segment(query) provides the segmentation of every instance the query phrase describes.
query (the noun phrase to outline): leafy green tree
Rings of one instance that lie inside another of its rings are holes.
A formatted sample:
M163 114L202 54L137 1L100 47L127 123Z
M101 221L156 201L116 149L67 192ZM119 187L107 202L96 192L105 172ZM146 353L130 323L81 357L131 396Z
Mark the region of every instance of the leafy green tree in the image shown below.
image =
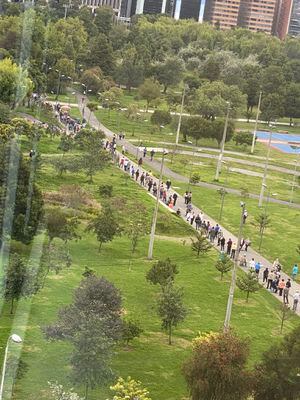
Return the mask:
M99 253L101 250L102 244L112 241L115 236L120 235L121 231L117 218L110 207L106 205L101 211L94 219L90 221L87 227L87 231L93 231L96 235L97 239L99 243Z
M162 327L168 334L168 344L171 345L172 343L172 328L177 326L181 322L186 318L187 312L182 300L183 296L183 292L181 288L174 287L172 282L169 282L161 293L158 300L158 314L162 321Z
M130 376L126 380L120 377L117 381L116 384L110 387L110 390L115 393L113 400L150 400L149 393L147 389L143 388L141 382L133 380Z
M188 136L194 139L195 139L197 145L198 140L202 138L206 138L211 137L211 133L212 125L210 121L199 116L189 116L191 117L184 118L182 119L181 130L185 138Z
M169 282L173 282L175 278L175 275L179 272L176 264L172 263L170 259L168 258L165 260L160 260L155 263L146 274L146 279L151 283L155 285L158 284L163 288L166 287Z
M10 314L13 314L14 310L14 303L19 301L22 297L26 298L31 296L37 293L40 288L40 281L39 276L38 269L26 265L25 261L20 256L16 254L11 254L8 264L4 269L0 288L2 297L7 301L10 301L11 305L10 310Z
M117 67L115 73L115 78L116 82L120 84L125 85L127 90L130 91L132 87L138 87L142 83L144 76L144 67L143 63L140 59L135 47L130 47L125 50L123 54L123 58L121 62Z
M298 376L300 365L300 326L298 325L294 330L286 335L283 340L274 344L264 353L260 362L256 364L255 369L253 395L254 400L286 400L297 399L299 394L300 386L299 376Z
M0 60L0 101L7 104L11 107L15 107L17 104L21 103L26 96L28 91L32 90L32 81L28 78L26 70L16 64L9 58L4 58L6 59Z
M64 157L65 154L71 150L73 143L72 139L68 136L66 135L62 135L64 136L61 136L60 142L58 146L58 149L62 151Z
M148 111L149 105L152 101L159 99L161 94L160 91L160 87L159 83L152 79L149 78L145 80L143 84L139 86L138 93L139 91L139 95L142 99L146 100L147 104L146 111Z
M221 276L220 279L222 280L224 274L231 271L232 267L232 262L230 258L226 255L224 254L222 258L217 261L215 265L216 269L220 272Z
M172 57L168 57L165 61L157 65L155 69L157 79L159 83L163 85L164 89L165 94L169 86L174 86L178 85L181 81L183 77L184 65L183 61L177 56L173 56Z
M126 111L126 117L130 120L134 121L138 119L139 109L138 105L136 104L129 104Z
M65 340L73 343L73 349L71 358L72 374L74 382L85 385L85 398L87 398L88 390L104 384L111 379L112 375L111 364L112 350L113 346L121 336L122 322L120 318L121 312L121 298L119 290L111 283L102 277L98 278L94 274L81 281L80 286L75 290L72 304L63 308L59 311L57 321L52 325L46 326L43 330L46 337L53 340Z
M269 122L274 121L278 118L284 116L284 97L278 93L270 93L272 94L265 95L262 100L261 107L261 118L269 123Z
M194 238L191 238L192 244L191 242L191 247L194 252L196 252L197 256L198 258L200 254L203 255L207 253L211 248L212 246L208 241L205 235L201 232L199 232L197 231Z
M88 102L86 106L89 110L90 111L88 119L88 124L90 120L90 118L92 113L98 109L98 103L96 102Z
M143 330L138 322L131 319L127 319L122 321L122 338L125 342L128 347L129 343L129 342L138 337L143 333Z
M55 238L60 239L66 243L70 240L79 239L80 237L77 230L79 223L77 217L69 217L67 213L62 208L54 207L46 209L45 222L47 234L49 238L49 247Z
M131 216L127 220L124 225L124 231L130 240L131 246L131 256L135 253L138 243L140 239L148 234L150 229L149 223L149 219L147 215L147 211L145 207L141 204L135 203L133 208L127 210Z
M71 266L72 260L68 250L64 244L62 245L52 243L43 247L43 251L40 264L42 272L41 271L42 277L42 287L44 287L47 278L50 272L55 272L55 274L59 274L60 271L65 268L69 268Z
M96 26L98 30L98 32L107 36L108 36L113 26L113 21L114 13L112 8L103 6L98 8L97 11L94 21L94 23Z
M243 274L242 276L237 278L237 287L242 291L246 292L246 302L248 302L250 293L253 293L259 290L260 288L257 277L255 272L251 271L250 270L247 274Z
M280 333L282 334L284 326L285 321L289 319L293 314L293 313L288 304L282 303L279 308L280 326Z
M277 93L284 93L286 84L282 66L272 65L269 66L263 69L261 78L262 88L263 93L267 95Z
M223 137L225 122L223 119L217 119L212 122L211 128L210 133L211 131L211 138L215 139L218 143L219 148L220 147ZM226 137L226 142L230 141L233 136L234 132L234 128L235 128L233 120L229 120L228 123Z
M170 124L172 120L171 114L167 111L163 110L155 110L153 114L151 116L151 123L154 125L158 126L160 131L161 131L161 126L164 126Z
M186 361L183 366L183 372L189 389L191 400L237 400L246 399L251 391L251 375L248 371L247 366L247 361L249 353L249 346L247 341L239 338L231 331L224 333L212 333L201 336L194 340L192 354Z
M251 146L253 138L253 133L249 132L236 132L233 138L237 146L238 145L247 146Z
M89 67L100 67L104 74L109 75L113 73L115 66L115 58L112 46L105 34L99 33L96 37L92 37L89 42L89 47L88 45L89 50L87 60Z
M262 241L264 232L267 227L271 224L271 220L269 216L264 212L265 213L260 213L260 214L255 216L255 220L254 225L256 225L259 229L260 241L259 246L259 250L261 249Z
M10 108L4 103L0 102L0 123L3 124L3 123L6 124L9 122L10 118Z
M300 83L296 84L297 83L291 83L287 88L286 93L284 98L285 100L285 105L284 103L285 111L285 116L289 117L290 119L290 127L292 124L292 120L295 118L300 118Z
M90 90L92 94L96 94L100 91L106 90L103 73L101 70L101 68L96 66L85 70L82 75L81 78L81 82Z

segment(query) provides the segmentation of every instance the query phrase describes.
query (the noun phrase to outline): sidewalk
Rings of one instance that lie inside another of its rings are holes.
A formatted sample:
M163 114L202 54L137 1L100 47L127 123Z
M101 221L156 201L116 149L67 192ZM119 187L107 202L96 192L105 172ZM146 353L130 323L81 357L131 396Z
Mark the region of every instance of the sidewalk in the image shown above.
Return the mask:
M259 261L262 265L260 273L260 283L262 283L262 271L267 266L271 272L272 267L272 263L250 247L249 246L247 253L247 259L248 263L253 257L256 262ZM95 128L103 131L110 140L113 137L114 133L101 124L97 119L93 113L91 113L90 120L90 125ZM136 156L138 150L136 146L125 140L121 140L119 144L125 145L127 150L131 155ZM233 242L238 242L237 237L221 225L221 226L226 243L230 237ZM292 281L292 286L289 293L289 302L291 306L293 302L292 296L297 289L300 293L300 284L296 283ZM162 164L156 160L150 162L150 158L146 156L145 160L151 164L152 169L159 173ZM186 206L185 206L183 197L177 193L178 197L176 205L176 209L179 208L183 211L185 211ZM203 217L205 221L209 221L213 227L218 222L203 212ZM291 277L282 271L281 276L286 281ZM280 301L282 302L282 298L277 294L269 292ZM201 210L193 205L193 210L196 214L203 210ZM79 107L80 111L82 112L81 98L80 96ZM170 189L168 193L170 195L174 193L174 190ZM158 184L158 179L153 176L153 180ZM300 304L298 307L297 314L300 315ZM166 175L166 167L162 175ZM215 243L214 246L218 251L219 249ZM138 168L142 171L148 172L142 168ZM137 164L131 161L137 168ZM185 221L184 213L182 217ZM245 271L247 269L239 267ZM90 113L88 110L88 118ZM174 178L171 174L170 178ZM173 212L171 208L169 212ZM188 180L186 177L186 183Z

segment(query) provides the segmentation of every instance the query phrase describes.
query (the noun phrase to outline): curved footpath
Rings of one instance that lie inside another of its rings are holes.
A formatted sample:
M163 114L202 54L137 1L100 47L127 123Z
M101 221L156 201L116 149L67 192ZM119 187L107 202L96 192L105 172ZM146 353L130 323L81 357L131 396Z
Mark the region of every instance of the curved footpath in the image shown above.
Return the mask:
M249 261L253 258L257 263L259 261L262 265L260 273L260 281L262 277L263 268L268 267L271 272L272 267L272 263L250 247L247 252L247 260ZM87 111L88 116L90 123L90 125L97 129L101 129L109 139L112 139L114 133L101 124L97 119L94 114ZM126 146L127 150L131 155L136 156L137 151L137 147L125 140L123 140L118 143ZM188 179L165 168L164 171L164 175L170 176L170 177L187 183ZM292 297L297 289L300 293L300 285L292 280L292 286L289 293L289 303L291 307L293 303ZM146 161L151 165L152 170L159 172L162 164L156 160L150 161L150 157L146 157ZM222 230L226 241L230 238L237 243L237 237L222 226ZM182 210L186 209L183 196L178 194L176 206ZM210 221L212 226L216 225L217 221L207 215L208 214L203 213L204 219ZM78 99L79 108L81 113L83 108L81 102L81 95ZM281 276L286 282L289 277L286 273L282 272ZM201 210L193 205L193 210L195 214L200 213ZM274 293L271 292L278 300L282 302L283 298ZM176 191L170 189L167 195L171 195ZM170 212L174 212L162 202L160 201L161 204L168 208ZM300 315L300 303L297 310L297 314ZM153 177L154 181L158 183L158 178ZM282 202L276 201L283 204L289 204L286 202ZM214 246L218 251L219 249L215 243ZM133 165L138 166L131 161ZM143 171L143 168L138 168L142 171ZM240 267L241 269L246 270L245 268ZM216 187L216 185L209 185L211 186ZM181 176L181 180L177 178ZM182 217L185 220L184 214Z

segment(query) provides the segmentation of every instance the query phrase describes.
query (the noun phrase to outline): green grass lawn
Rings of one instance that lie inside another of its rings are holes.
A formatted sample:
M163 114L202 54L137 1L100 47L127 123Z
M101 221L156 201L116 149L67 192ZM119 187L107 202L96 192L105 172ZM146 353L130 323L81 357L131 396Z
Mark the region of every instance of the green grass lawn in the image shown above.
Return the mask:
M188 309L188 315L185 321L174 330L174 342L172 346L167 345L167 336L160 330L160 321L156 314L155 301L159 289L146 282L145 273L153 263L146 260L148 244L148 237L140 241L130 269L129 267L130 247L129 240L123 236L103 246L102 252L98 254L98 245L94 235L83 232L85 221L81 221L82 239L71 244L72 266L58 275L50 274L43 289L32 300L28 322L24 322L29 306L29 300L21 300L14 318L10 315L8 305L3 308L0 341L3 350L11 328L25 339L22 358L28 366L28 371L16 382L14 396L17 400L50 400L47 381L57 381L67 387L74 386L69 379L70 371L69 360L71 349L70 344L57 342L48 342L44 339L40 328L54 321L58 310L71 302L73 290L79 285L85 265L94 269L99 276L104 276L113 282L122 292L123 303L126 314L139 320L144 330L142 336L134 341L129 349L121 345L116 350L113 360L113 367L117 376L131 376L142 381L149 390L153 399L162 400L180 400L187 395L186 385L181 374L181 366L184 359L191 353L191 340L200 333L222 328L226 308L229 285L229 276L220 281L219 275L214 266L218 256L216 251L198 259L192 252L189 244L182 242L192 236L191 228L167 210L161 206L158 218L157 234L154 250L154 259L162 259L168 257L177 264L180 272L176 279L176 283L184 288L186 305ZM263 289L250 297L249 305L245 301L245 295L237 289L232 316L232 325L239 334L249 339L251 351L249 366L259 359L260 354L280 338L278 308L280 303ZM96 176L93 184L88 184L83 174L67 174L59 178L47 161L58 154L57 146L59 139L41 139L39 148L45 155L41 170L38 175L38 183L44 192L58 190L62 184L77 184L86 189L96 200L102 202L97 189L100 184L112 184L114 188L114 196L125 199L128 204L141 203L145 205L149 222L154 205L154 200L131 180L124 179L124 174L115 167L111 166ZM217 209L217 203L212 196L198 188L193 188L195 202L202 204L203 198ZM228 207L228 212L224 213L224 221L234 227L240 214L237 209ZM106 387L93 392L90 398L94 400L107 398L109 391ZM296 316L286 322L285 333L300 322ZM28 256L30 252L30 246L22 246L14 244L14 248ZM42 240L42 234L34 240L37 247ZM249 203L249 227L252 210ZM83 390L75 385L76 391L82 394ZM24 148L31 145L23 143Z

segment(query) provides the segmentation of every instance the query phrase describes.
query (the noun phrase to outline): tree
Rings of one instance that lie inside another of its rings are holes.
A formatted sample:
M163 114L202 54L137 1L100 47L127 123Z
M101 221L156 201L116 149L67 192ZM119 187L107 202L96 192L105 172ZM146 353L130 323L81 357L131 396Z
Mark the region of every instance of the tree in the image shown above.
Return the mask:
M111 7L107 7L103 6L105 7L100 7L97 11L94 21L95 24L99 32L107 36L108 36L113 26L113 21L114 13L112 8Z
M182 288L178 288L174 287L172 282L169 282L161 293L158 300L158 314L162 321L162 327L168 334L168 344L171 345L172 343L171 337L172 335L172 328L177 326L181 322L186 318L187 312L182 300L183 294Z
M205 254L210 250L212 246L208 241L205 235L201 232L196 231L194 238L191 238L192 244L191 242L191 246L192 250L196 252L197 256L198 258L200 254L204 255Z
M215 139L218 143L218 146L220 146L222 141L225 123L225 121L221 119L218 119L212 122L212 126L210 131L211 133L211 137ZM230 141L233 135L234 131L234 122L230 119L228 122L226 138L226 142Z
M9 122L10 118L10 108L4 103L0 102L0 123L3 124L3 123L6 124Z
M262 100L261 107L261 118L269 123L276 120L276 119L281 117L284 116L284 98L281 94L277 93L270 93L272 94L265 95Z
M141 204L135 203L133 207L129 211L128 209L130 215L129 220L125 221L124 231L130 240L131 246L131 256L135 253L139 240L143 237L149 233L149 220L147 216L146 208Z
M10 134L12 139L18 131L21 134L22 130L11 125L1 125L0 123L0 135L2 144L0 139L0 185L1 189L0 204L0 227L3 237L8 235L13 239L20 241L26 244L30 243L37 231L43 216L43 202L42 193L33 180L31 172L35 170L33 163L30 170L29 162L25 160L17 144L14 140L8 140ZM3 138L1 129L4 126L7 136Z
M147 104L146 111L148 111L149 105L151 102L155 100L160 98L160 87L159 83L152 79L149 78L145 80L143 84L139 86L138 93L139 91L139 95L142 99L146 100Z
M224 273L231 271L232 267L232 262L230 258L226 255L224 254L222 258L217 261L215 265L216 269L219 271L221 275L220 279L222 280L223 278Z
M110 390L115 393L113 400L151 400L149 393L147 389L143 388L141 382L135 381L129 376L125 381L122 377L118 378L118 379L116 384L110 387Z
M4 58L6 59L0 60L0 101L7 104L11 107L15 107L16 105L21 103L26 96L28 92L32 90L32 81L28 78L26 70L16 64L9 58Z
M282 335L284 324L284 322L290 318L293 314L288 304L282 303L279 308L279 315L281 324L280 327L280 332Z
M131 103L133 104L129 104L126 111L126 116L129 120L134 121L138 119L139 109L138 105Z
M190 394L192 400L237 400L246 399L251 390L250 383L250 375L247 369L247 360L249 353L248 341L239 338L231 331L224 333L212 333L203 335L195 339L193 343L193 349L192 356L183 364L183 373L187 382Z
M259 246L259 250L261 249L262 241L264 232L266 228L270 225L271 221L270 217L264 212L256 216L255 217L255 223L254 223L259 229L260 239Z
M119 290L111 283L103 277L99 278L94 275L90 275L86 279L82 280L79 287L75 290L72 304L61 309L58 314L57 322L42 329L45 335L48 339L57 340L67 340L73 344L73 349L71 361L74 382L85 384L86 396L89 388L94 388L107 382L112 376L111 363L112 347L120 337L122 325L120 317L121 313L121 298Z
M138 337L143 333L143 329L141 328L139 323L131 319L127 319L129 320L123 320L122 323L122 338L125 342L128 347L129 343L129 342Z
M66 391L63 386L58 384L59 383L53 383L49 382L50 392L51 390L51 396L53 399L54 400L83 400L83 398L79 397L76 393L71 390L70 391Z
M57 148L63 152L63 158L65 154L71 150L73 142L71 138L69 136L65 135L61 136L60 142Z
M130 91L132 87L138 87L142 83L144 76L144 66L138 55L137 51L135 47L130 47L125 50L123 54L123 58L121 62L117 67L115 73L115 78L116 82L120 84L125 85L127 90Z
M11 254L8 264L4 269L4 273L2 277L1 286L1 294L4 299L11 302L10 313L12 315L14 311L14 303L19 301L22 297L26 298L31 296L37 293L40 288L40 284L39 273L38 269L26 265L25 261L20 256L16 254Z
M165 260L160 260L155 263L150 269L147 273L146 276L147 281L155 285L158 284L163 288L166 287L169 282L173 282L175 278L175 275L179 272L176 264L172 263L170 259L168 258Z
M90 122L91 114L98 109L98 103L96 102L88 102L86 106L89 110L90 111L88 119L88 123Z
M237 287L242 291L246 292L246 301L248 304L250 293L254 293L260 289L260 286L255 272L251 271L250 270L247 274L243 274L242 276L237 278Z
M112 210L109 206L105 205L99 214L94 219L90 221L87 227L87 231L93 231L96 235L97 239L99 243L99 253L101 250L102 244L112 241L116 235L120 235L121 231L119 224L115 215Z
M78 234L77 230L79 223L77 217L68 217L68 214L62 208L54 207L47 209L45 219L46 225L46 229L49 239L49 248L52 243L52 241L56 238L60 239L66 243L70 240L81 238Z
M100 67L96 66L95 66L84 71L81 77L81 82L90 90L92 94L96 94L104 89L104 80L103 73Z
M110 75L113 73L115 66L115 59L113 49L111 44L105 34L100 33L96 36L91 38L88 46L89 50L89 54L87 58L88 64L91 67L98 67L102 70L105 75Z
M171 114L167 111L163 110L155 110L153 114L151 116L151 123L154 125L158 126L160 131L161 131L161 126L164 126L170 124L172 120Z
M184 118L182 119L181 130L185 138L188 136L194 139L197 145L197 143L199 139L211 137L212 133L211 134L212 125L211 121L209 121L199 116L189 116L191 117Z
M234 137L233 137L236 144L237 145L247 146L251 146L252 144L253 137L253 133L249 132L239 132L235 133ZM257 139L256 137L255 140Z
M290 83L290 84L287 88L285 96L285 105L284 103L285 111L285 116L288 116L290 119L290 125L291 127L293 118L299 118L300 116L300 83L296 84L294 83Z
M72 260L68 250L63 243L63 245L54 244L50 244L44 246L40 264L42 269L41 271L43 276L42 287L44 287L46 279L50 272L53 271L57 274L64 268L68 268L71 266Z
M298 376L300 365L300 326L298 325L294 330L286 335L282 341L274 343L263 355L261 361L255 365L253 396L254 400L290 400L298 398L300 389L300 381Z
M157 79L164 87L164 94L169 86L174 86L178 85L181 81L183 76L184 67L184 63L179 57L173 56L174 57L169 57L163 62L157 65L155 69Z

